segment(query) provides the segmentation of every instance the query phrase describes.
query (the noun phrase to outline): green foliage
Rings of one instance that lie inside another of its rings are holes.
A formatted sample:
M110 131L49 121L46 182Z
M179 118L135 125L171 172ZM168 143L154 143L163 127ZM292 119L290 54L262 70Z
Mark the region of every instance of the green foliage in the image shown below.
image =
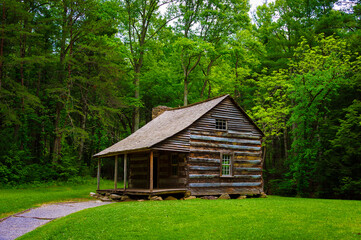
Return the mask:
M294 139L292 146L291 168L294 178L297 182L297 192L302 195L305 194L310 194L315 191L314 186L316 179L316 163L321 160L322 148L321 138L319 130L320 126L328 116L329 112L327 106L331 99L338 94L341 85L347 85L348 81L345 77L350 68L350 55L346 48L346 43L331 36L325 38L321 34L317 41L320 45L310 48L306 40L302 41L296 50L295 57L298 61L291 64L291 68L294 73L291 79L290 96L295 105L292 110L289 124L296 126L292 132Z
M295 181L287 176L286 176L282 179L272 179L268 182L269 186L272 190L272 194L286 196L295 196L297 193L297 185Z
M251 22L249 16L249 2L245 0L177 1L125 1L121 0L101 1L36 1L4 0L0 5L0 166L0 183L9 185L69 179L78 176L95 174L92 156L97 152L128 136L132 132L151 120L151 109L158 105L176 107L224 94L231 94L266 134L263 144L265 150L264 175L266 191L278 194L336 198L361 198L357 187L360 181L360 139L359 113L361 81L360 40L360 2L355 6L353 15L333 10L334 1L279 0L259 7Z
M289 104L290 104L288 90L291 86L289 82L289 77L287 71L283 70L280 70L271 74L262 74L257 82L257 89L256 93L257 98L256 103L252 110L253 116L257 121L265 132L267 139L282 134L282 130L286 127L287 120L289 117L289 111L290 113Z
M361 101L357 100L353 100L355 101L349 107L345 109L346 113L345 120L340 120L341 123L337 133L335 139L331 141L332 145L337 148L342 148L348 156L359 156L361 152L361 144L359 141L355 141L355 139L360 139L361 135Z
M343 118L342 109L347 106L357 94L359 66L358 58L352 55L348 45L345 40L332 36L321 34L313 38L304 38L294 50L294 55L287 70L280 69L271 73L266 69L254 79L258 87L256 91L256 102L251 114L265 132L266 136L265 146L271 159L266 160L266 170L265 177L268 181L267 186L270 192L285 195L291 195L354 198L359 198L357 191L350 193L350 186L357 186L360 176L358 170L359 163L354 162L352 166L357 171L351 171L341 159L356 159L350 151L341 151L337 147L337 138L345 128L341 127L346 120L341 120L341 125L338 129L339 122L336 118ZM355 145L360 130L356 128L353 133L344 134L343 142L339 141L339 146L343 146L347 139L350 147L354 152L358 151ZM277 143L285 149L280 151L276 149ZM348 121L350 115L345 114Z
M361 194L360 190L361 178L360 174L361 168L359 160L361 157L361 146L360 141L356 141L361 137L361 101L355 100L349 107L345 109L346 114L344 119L340 121L340 126L337 131L335 138L331 140L332 149L327 152L329 157L334 161L337 161L339 168L338 178L332 187L338 196L349 199L361 199Z

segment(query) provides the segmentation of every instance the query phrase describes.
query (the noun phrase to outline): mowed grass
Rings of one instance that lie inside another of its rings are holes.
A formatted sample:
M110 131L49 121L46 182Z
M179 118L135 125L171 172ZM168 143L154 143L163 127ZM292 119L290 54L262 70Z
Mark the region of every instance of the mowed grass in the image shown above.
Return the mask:
M0 189L0 218L2 218L21 211L25 210L29 208L38 206L44 203L66 201L71 200L75 201L90 200L89 192L96 192L96 179L89 179L81 184L71 183L63 183L59 186L48 186L32 187L28 187L21 189ZM113 182L108 180L101 180L101 188L113 187Z
M135 202L122 202L84 210L49 223L25 235L20 239L361 239L361 201L355 201L311 199L295 198L272 197L265 199L221 200L205 200L199 199L183 201Z

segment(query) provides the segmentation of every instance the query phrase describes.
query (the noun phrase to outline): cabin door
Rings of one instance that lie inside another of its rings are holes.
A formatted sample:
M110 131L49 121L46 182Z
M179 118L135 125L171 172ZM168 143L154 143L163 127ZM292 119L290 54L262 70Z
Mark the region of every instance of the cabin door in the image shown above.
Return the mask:
M153 184L154 188L158 188L158 157L156 156L154 156L153 161Z

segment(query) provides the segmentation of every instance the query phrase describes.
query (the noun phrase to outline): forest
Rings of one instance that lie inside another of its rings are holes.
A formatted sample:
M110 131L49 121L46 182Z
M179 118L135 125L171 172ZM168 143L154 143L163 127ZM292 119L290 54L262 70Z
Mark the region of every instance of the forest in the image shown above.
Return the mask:
M124 138L151 120L151 108L160 105L178 107L225 94L231 95L264 132L264 176L266 193L279 195L326 198L361 199L361 2L356 2L351 12L334 10L335 0L280 0L259 6L256 11L250 13L249 0L6 0L1 0L0 8L0 185L7 185L64 180L77 176L94 176L96 164L92 155Z

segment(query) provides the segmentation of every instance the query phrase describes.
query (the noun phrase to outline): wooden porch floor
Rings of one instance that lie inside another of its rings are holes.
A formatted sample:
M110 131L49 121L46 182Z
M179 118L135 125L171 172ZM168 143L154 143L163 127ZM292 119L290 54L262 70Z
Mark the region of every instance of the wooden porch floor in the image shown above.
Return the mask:
M96 191L97 193L102 194L108 193L112 194L127 195L153 195L158 195L177 194L185 194L188 190L185 188L165 189L153 189L152 191L149 189L135 189L133 188L124 190L123 188L119 189L101 189Z

